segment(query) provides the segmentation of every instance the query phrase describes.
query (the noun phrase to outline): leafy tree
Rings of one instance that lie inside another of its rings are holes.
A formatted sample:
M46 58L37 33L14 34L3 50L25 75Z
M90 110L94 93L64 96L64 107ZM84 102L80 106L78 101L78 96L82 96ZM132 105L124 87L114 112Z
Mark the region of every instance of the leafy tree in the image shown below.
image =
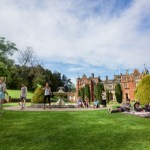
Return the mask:
M146 76L142 78L142 79L138 85L136 89L135 94L136 99L140 101L141 104L149 104L150 102L150 75L146 75Z
M9 41L6 41L4 37L0 37L0 62L2 62L6 63L8 59L8 56L12 56L14 52L18 50L16 47L16 44L13 43Z
M8 58L8 56L12 56L15 51L17 51L16 45L13 43L9 41L5 41L7 40L3 37L0 37L0 75L3 76L8 77L9 73L9 69L14 63L14 61Z
M122 103L123 94L120 83L117 83L115 86L115 93L116 99L118 103Z
M29 90L34 90L37 86L37 84L45 85L46 81L47 82L49 83L52 90L53 91L57 91L58 89L58 87L62 87L62 85L65 89L65 91L69 91L74 90L75 92L75 87L73 83L72 84L71 79L68 79L64 74L61 78L61 73L55 71L53 74L50 70L46 69L40 65L34 52L32 47L27 47L24 51L22 50L19 51L19 56L18 60L21 65L18 65L14 64L14 60L9 59L8 56L12 56L14 52L18 50L15 44L9 41L6 41L5 38L1 37L0 38L0 76L4 76L7 77L7 87L11 89L16 89L20 88L21 83L23 83L27 86Z
M9 41L6 41L4 37L0 37L0 56L14 55L12 54L17 50L19 50L16 48L16 44Z
M5 76L5 78L8 74L8 71L6 65L4 63L0 62L0 76Z

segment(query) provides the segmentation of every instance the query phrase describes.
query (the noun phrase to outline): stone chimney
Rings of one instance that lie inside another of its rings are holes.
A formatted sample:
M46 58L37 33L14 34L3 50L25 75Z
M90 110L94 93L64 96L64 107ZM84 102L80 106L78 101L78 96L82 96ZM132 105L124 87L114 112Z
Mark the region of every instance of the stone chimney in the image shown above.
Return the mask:
M106 81L108 81L108 76L106 76Z
M94 78L94 73L91 73L91 77Z
M126 75L130 74L129 73L129 70L126 70Z

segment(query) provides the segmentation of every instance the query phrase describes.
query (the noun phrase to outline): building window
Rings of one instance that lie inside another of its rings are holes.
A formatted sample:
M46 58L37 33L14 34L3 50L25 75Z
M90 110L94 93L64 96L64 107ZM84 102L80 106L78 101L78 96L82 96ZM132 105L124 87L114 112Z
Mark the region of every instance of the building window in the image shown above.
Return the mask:
M139 78L139 75L135 75L134 78L137 79Z
M128 87L126 82L125 84L124 82L124 88L127 88Z
M125 82L126 78L127 77L122 77L122 81L123 79Z
M136 88L137 87L139 83L138 82L134 83L136 84Z
M126 93L126 99L130 98L128 97L128 93Z
M112 89L112 85L108 85L108 88L111 89Z

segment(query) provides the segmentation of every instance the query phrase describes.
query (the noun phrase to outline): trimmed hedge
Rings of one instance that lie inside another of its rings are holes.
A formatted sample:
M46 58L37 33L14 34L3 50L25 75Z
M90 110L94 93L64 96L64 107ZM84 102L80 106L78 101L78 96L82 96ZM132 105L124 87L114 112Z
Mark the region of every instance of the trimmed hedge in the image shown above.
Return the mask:
M10 102L20 102L20 99L18 98L11 98ZM26 102L31 102L31 99L26 99Z
M37 87L35 91L31 100L32 103L43 103L44 101L44 91L41 87Z
M149 104L150 102L150 75L146 75L148 76L143 77L136 89L135 94L136 99L140 101L141 104Z

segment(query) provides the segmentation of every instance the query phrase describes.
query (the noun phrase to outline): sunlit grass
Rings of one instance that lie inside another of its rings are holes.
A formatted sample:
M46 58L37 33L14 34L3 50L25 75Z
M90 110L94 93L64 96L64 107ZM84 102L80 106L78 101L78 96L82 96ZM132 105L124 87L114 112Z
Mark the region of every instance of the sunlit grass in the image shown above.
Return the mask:
M150 130L149 126L150 120L148 119L120 113L116 114L110 114L105 110L99 110L101 111L69 112L33 112L11 111L5 111L4 117L0 117L0 149L3 150L32 150L43 150L47 149L54 150L70 150L74 149L79 150L89 150L87 149L97 150L101 149L108 150L127 150L125 149L134 150L148 150L150 146L150 135L149 137Z
M9 95L10 96L12 97L10 98L20 98L20 92L21 94L20 90L7 90ZM31 99L33 95L33 92L28 91L27 94L27 99Z

